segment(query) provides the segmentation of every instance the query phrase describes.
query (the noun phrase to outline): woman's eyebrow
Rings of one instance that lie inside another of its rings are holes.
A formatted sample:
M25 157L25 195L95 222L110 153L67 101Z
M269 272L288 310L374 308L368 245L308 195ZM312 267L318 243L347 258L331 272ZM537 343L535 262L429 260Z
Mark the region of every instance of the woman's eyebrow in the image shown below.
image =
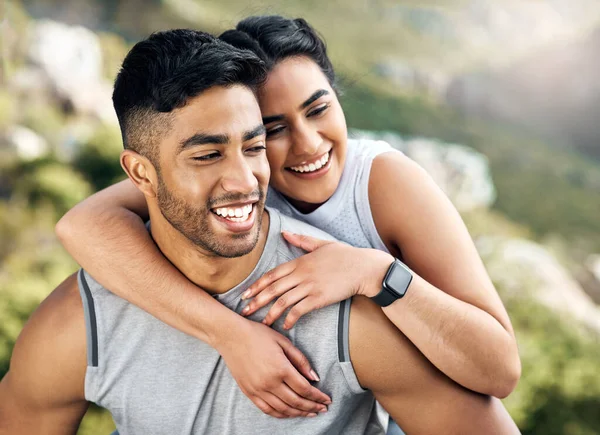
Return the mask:
M308 98L308 99L301 104L300 108L301 110L306 108L307 107L315 101L324 95L328 95L330 93L326 90L324 89L320 89L316 91Z
M284 116L282 115L276 115L272 116L264 117L262 119L264 125L271 123L271 122L280 121L284 119Z
M316 91L298 107L301 111L321 97L329 94L329 91L325 89L320 89ZM263 124L268 124L276 121L280 121L284 119L284 115L272 115L274 116L263 117Z

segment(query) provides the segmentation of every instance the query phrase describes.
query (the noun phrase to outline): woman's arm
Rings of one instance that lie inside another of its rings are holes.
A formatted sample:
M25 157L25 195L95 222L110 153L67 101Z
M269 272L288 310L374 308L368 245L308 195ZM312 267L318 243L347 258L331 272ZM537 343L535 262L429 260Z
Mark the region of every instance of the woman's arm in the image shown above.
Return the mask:
M421 351L431 362L452 379L471 390L504 398L513 390L520 376L521 367L515 336L507 313L487 273L461 217L447 197L423 169L404 155L397 153L386 153L374 159L369 186L370 203L375 224L386 246L398 257L401 250L402 260L414 271L414 277L405 297L384 308L384 313ZM372 296L381 289L379 280L370 280L373 284L366 294Z
M330 401L329 397L310 385L306 378L315 380L307 358L283 336L263 325L245 319L227 308L185 278L160 252L147 231L143 221L148 215L144 196L128 179L93 195L69 211L56 225L56 233L67 250L98 282L119 296L138 306L167 324L207 343L220 352L242 391L264 412L276 416L295 416L318 412Z
M387 152L374 160L369 187L370 203L376 226L383 240L394 255L399 256L401 246L402 258L413 271L414 276L406 295L382 310L388 317L438 369L456 382L474 391L503 398L513 390L520 376L520 362L515 337L506 311L488 276L462 220L450 202L433 181L419 166L401 154ZM290 307L283 326L290 329L303 314L358 294L372 297L379 293L385 273L394 259L390 254L372 249L362 249L300 235L283 234L288 241L310 253L275 268L252 285L245 297L254 297L243 314L248 315L278 297L265 318L266 324L271 324Z

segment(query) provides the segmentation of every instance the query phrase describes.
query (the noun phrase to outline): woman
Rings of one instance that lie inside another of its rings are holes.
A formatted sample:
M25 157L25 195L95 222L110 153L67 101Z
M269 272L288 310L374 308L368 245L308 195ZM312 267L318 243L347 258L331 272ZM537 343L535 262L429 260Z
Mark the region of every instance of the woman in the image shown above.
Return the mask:
M253 285L244 297L253 299L243 314L248 314L277 298L264 322L270 324L289 307L284 327L292 327L301 314L355 295L375 296L381 289L382 279L396 256L412 270L412 280L405 296L382 309L388 317L440 371L468 389L501 398L511 393L520 375L520 363L513 330L506 312L486 272L459 214L427 174L411 160L382 142L348 140L345 119L335 91L335 76L323 42L303 19L289 20L274 15L246 19L220 37L238 47L251 49L269 65L269 77L257 96L267 131L266 144L271 173L271 189L268 196L268 205L320 228L351 245L332 243L286 234L288 242L311 252L270 272ZM143 225L148 213L143 196L126 180L93 196L71 210L57 225L57 233L72 256L103 285L172 326L211 344L221 353L241 389L265 412L278 417L314 414L329 400L292 377L277 377L275 367L285 354L308 379L318 379L289 343L250 335L233 317L217 322L229 326L218 330L210 309L216 302L184 278L158 251ZM146 277L133 281L127 277L132 270L147 270ZM219 159L218 152L207 152L205 159Z

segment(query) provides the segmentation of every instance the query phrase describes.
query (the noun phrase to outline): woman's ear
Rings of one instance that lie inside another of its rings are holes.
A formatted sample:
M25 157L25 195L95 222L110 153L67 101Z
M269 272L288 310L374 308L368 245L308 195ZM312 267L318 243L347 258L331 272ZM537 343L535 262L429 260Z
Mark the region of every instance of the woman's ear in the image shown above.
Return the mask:
M138 153L129 149L125 149L120 156L120 162L123 169L130 179L143 194L147 197L156 197L158 186L158 179L156 171L150 160Z

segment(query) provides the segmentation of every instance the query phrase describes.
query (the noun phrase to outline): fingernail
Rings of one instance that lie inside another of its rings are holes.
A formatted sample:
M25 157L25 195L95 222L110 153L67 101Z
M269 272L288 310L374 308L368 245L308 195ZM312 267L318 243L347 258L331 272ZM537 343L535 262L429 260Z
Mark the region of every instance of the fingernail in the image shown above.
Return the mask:
M267 323L266 319L264 319L263 318L262 323L266 325Z
M243 314L244 312L244 314L249 312L250 308L250 306L246 306L242 311Z
M322 407L319 412L322 413L327 412L327 408L326 407Z
M251 293L251 290L248 290L242 294L241 299L243 300L249 297Z
M308 417L315 417L318 415L315 413L312 413L308 414Z
M310 373L313 379L313 380L318 381L320 381L320 379L314 370L311 369Z

